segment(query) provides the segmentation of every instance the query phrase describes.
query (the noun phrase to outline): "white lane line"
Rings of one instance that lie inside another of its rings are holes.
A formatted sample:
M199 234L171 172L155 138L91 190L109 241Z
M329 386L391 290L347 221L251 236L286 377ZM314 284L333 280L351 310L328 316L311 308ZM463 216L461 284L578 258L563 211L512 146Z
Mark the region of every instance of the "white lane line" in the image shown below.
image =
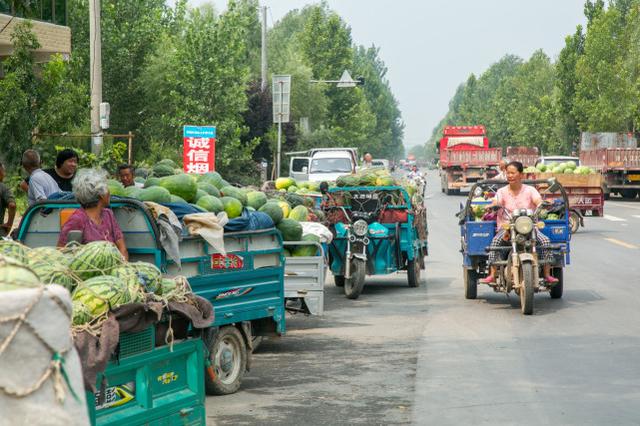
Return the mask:
M608 205L612 205L616 207L622 207L632 209L640 210L640 206L634 205L630 205L630 203L619 202L611 201L607 201L606 204Z
M637 218L639 218L640 220L640 215L632 215L632 217Z
M604 219L615 222L624 222L627 220L625 219L614 216L605 214L603 217Z
M605 240L617 245L630 249L638 249L638 246L619 240L612 238L604 238Z

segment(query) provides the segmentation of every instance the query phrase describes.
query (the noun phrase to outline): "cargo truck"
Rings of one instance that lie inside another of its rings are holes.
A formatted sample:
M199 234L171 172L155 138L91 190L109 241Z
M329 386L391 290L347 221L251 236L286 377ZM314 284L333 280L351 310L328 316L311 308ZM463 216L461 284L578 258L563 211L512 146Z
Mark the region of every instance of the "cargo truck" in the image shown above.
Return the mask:
M585 132L581 134L580 159L581 165L590 167L603 175L603 188L605 199L611 194L618 194L627 199L635 199L640 191L640 150L638 146L636 137L631 133L591 133Z
M447 195L468 192L475 183L492 177L497 174L497 167L502 157L502 150L498 148L490 148L484 125L474 126L448 126L444 128L443 136L439 143L441 190Z
M506 151L506 159L509 161L517 161L523 164L524 167L530 167L535 165L540 157L540 155L538 147L529 147L519 146L515 147L509 146Z

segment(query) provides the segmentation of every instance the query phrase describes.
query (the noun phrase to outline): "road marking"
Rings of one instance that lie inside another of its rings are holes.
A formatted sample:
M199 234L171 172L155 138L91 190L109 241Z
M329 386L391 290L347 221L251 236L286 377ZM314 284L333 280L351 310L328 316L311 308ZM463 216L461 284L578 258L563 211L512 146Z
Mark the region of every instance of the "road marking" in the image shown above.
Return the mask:
M605 240L617 245L630 249L638 249L638 246L622 241L612 238L604 238Z
M632 217L637 218L639 218L640 220L640 215L632 215Z
M640 210L640 206L632 205L631 205L628 203L621 202L617 202L607 201L607 205L612 205L616 207L621 207L633 209Z
M624 222L627 220L625 219L614 216L605 214L603 217L604 219L615 222Z

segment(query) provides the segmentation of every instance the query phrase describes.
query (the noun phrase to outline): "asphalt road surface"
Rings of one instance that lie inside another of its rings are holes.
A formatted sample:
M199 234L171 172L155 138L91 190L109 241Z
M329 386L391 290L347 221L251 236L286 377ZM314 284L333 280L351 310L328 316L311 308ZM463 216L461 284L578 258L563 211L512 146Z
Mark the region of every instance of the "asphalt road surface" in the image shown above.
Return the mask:
M446 197L440 191L436 172L429 172L428 200L430 236L430 252L421 288L409 289L406 274L367 278L364 294L356 301L347 300L329 277L326 284L325 315L321 317L294 316L287 318L287 336L263 343L254 356L254 364L238 394L206 398L208 423L212 425L264 425L415 424L419 425L468 424L576 424L640 424L640 201L607 201L604 218L586 218L584 227L573 237L571 263L565 271L564 298L552 301L547 294L536 295L534 316L521 316L518 296L495 293L487 287L480 287L478 300L464 300L458 230L454 215L463 196Z

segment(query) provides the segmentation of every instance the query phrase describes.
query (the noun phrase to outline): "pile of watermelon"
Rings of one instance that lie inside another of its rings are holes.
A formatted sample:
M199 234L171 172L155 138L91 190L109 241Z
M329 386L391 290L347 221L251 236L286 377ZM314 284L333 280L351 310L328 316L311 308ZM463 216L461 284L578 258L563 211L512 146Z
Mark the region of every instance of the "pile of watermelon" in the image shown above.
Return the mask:
M526 173L542 173L565 174L582 174L586 175L591 174L596 174L595 170L592 169L586 166L579 166L573 161L569 161L567 162L555 163L543 164L539 164L534 167L528 167L523 171Z
M144 262L126 262L113 244L103 241L92 242L85 245L63 250L51 247L40 247L31 249L15 241L0 241L0 292L50 284L62 285L71 293L73 306L72 323L77 326L88 323L95 319L105 315L108 311L124 304L144 301L149 298L158 298L172 293L179 284L179 280L164 278L157 266Z

